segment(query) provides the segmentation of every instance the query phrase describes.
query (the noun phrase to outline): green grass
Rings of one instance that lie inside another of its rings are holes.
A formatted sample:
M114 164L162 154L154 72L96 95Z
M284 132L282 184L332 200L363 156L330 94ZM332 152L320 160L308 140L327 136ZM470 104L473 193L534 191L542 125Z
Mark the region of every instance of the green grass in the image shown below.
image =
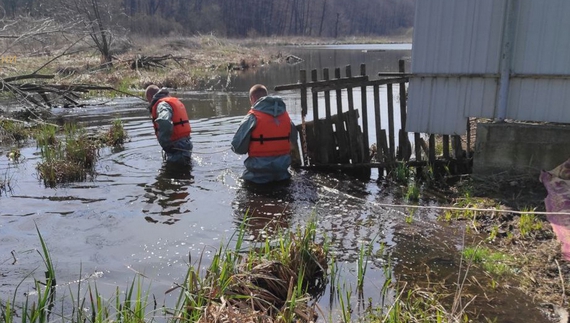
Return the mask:
M417 182L413 181L411 181L408 185L406 189L406 192L404 197L406 201L410 202L415 201L419 201L420 193L420 187Z
M525 208L520 216L518 223L518 227L520 231L521 237L525 238L530 237L534 233L542 230L542 222L538 219L534 213L535 209Z
M403 184L407 184L410 180L410 179L413 174L406 162L398 162L395 168L390 171L389 176L393 180L398 183Z
M500 252L496 252L486 247L482 246L478 246L474 247L466 247L463 251L463 256L468 260L472 261L472 263L480 265L485 271L498 276L502 276L511 273L512 269L509 265L511 258L507 255Z

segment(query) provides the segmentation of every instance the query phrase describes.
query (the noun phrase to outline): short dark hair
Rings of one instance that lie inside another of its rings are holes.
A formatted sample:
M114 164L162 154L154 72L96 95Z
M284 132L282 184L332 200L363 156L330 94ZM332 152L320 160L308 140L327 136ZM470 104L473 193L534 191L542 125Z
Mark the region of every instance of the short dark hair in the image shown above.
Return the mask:
M257 85L252 86L249 91L249 95L250 99L254 97L254 101L256 101L260 98L268 95L268 93L267 89L264 85L260 84L255 84Z

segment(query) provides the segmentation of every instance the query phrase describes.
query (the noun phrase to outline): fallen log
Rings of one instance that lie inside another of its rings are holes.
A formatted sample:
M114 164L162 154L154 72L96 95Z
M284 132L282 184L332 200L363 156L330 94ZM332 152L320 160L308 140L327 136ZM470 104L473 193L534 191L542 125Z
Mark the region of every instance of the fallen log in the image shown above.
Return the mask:
M19 99L42 108L50 108L57 105L66 105L81 106L78 102L81 93L87 93L90 91L114 91L129 96L135 96L130 93L118 90L112 87L87 84L72 84L68 85L62 84L51 84L35 83L29 80L37 79L40 80L53 79L56 75L35 74L36 73L14 76L4 78L0 78L0 91L5 92L9 92L13 94ZM22 83L18 82L24 80L28 81Z
M181 65L179 61L187 58L174 56L170 54L161 56L144 56L138 55L134 58L128 61L130 65L131 69L135 70L141 68L147 69L154 68L162 68L166 67L165 61L170 60L174 60L177 64Z

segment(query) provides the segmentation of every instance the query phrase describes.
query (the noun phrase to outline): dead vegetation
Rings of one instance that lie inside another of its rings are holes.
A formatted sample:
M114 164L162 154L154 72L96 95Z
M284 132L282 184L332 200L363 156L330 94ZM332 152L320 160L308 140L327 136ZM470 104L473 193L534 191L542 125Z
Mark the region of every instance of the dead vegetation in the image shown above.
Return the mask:
M543 310L552 314L555 308L564 308L568 306L568 292L570 288L570 264L562 258L560 242L557 241L551 226L546 218L544 200L547 194L545 187L534 176L501 174L488 178L467 178L448 189L447 196L452 197L447 203L467 209L450 216L444 215L440 218L457 223L464 222L470 232L480 237L483 245L512 257L510 266L519 274L510 277L507 284L519 289L526 294L533 302L540 303ZM470 209L487 209L490 211L467 211Z

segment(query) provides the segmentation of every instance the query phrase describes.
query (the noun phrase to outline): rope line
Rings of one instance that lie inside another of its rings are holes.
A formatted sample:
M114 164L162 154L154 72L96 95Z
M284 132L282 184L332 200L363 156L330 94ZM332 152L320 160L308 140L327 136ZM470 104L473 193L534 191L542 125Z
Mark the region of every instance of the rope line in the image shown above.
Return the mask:
M570 215L570 212L559 212L537 211L523 211L503 209L469 208L456 207L434 206L424 206L420 205L400 204L380 203L371 201L342 192L336 189L320 186L324 189L330 191L335 191L335 193L348 197L366 202L371 204L375 206L389 208L409 208L422 209L458 211L492 212L500 213L523 214L548 215Z

